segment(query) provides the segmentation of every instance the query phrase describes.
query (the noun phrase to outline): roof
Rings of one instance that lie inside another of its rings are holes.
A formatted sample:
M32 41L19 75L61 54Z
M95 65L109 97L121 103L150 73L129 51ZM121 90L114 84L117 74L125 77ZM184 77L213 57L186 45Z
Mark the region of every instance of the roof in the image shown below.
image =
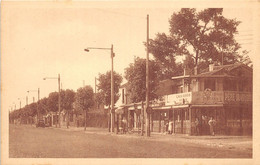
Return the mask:
M231 72L237 68L239 68L239 67L244 69L250 72L252 72L252 68L249 67L242 63L238 63L234 64L218 66L214 66L212 71L208 71L195 75L189 76L192 77L237 77L231 73Z
M170 79L174 80L186 78L189 78L191 76L189 75L182 75L184 76L179 76L173 77Z

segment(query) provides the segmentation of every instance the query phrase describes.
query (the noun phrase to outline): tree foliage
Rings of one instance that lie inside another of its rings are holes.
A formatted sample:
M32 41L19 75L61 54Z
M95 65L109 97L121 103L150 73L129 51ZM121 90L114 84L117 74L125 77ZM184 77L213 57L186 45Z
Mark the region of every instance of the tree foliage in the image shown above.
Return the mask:
M160 75L161 79L166 79L176 75L180 75L182 72L182 66L180 63L176 63L176 57L177 55L181 55L180 49L178 47L181 41L173 39L172 37L168 36L164 33L158 33L153 41L153 39L150 39L149 42L149 50L153 55L155 57L155 61L157 62L161 69Z
M243 63L248 66L252 68L253 68L253 63L249 56L248 55L249 51L245 50L243 50L242 53L241 58L240 56L239 62Z
M47 105L48 99L49 98L44 97L46 98L41 99L39 102L39 113L42 114L46 114L49 110Z
M91 86L86 86L82 88L80 88L78 89L75 96L75 108L79 110L81 110L88 111L94 104L94 94L93 90Z
M67 110L65 111L72 110L73 106L73 102L75 101L75 93L74 91L70 89L65 89L67 90L61 90L61 105L62 109Z
M99 92L98 93L97 97L99 101L100 102L104 103L104 105L109 106L110 106L111 102L111 71L109 71L104 74L99 74L97 87ZM122 79L123 79L121 75L115 72L114 73L114 102L115 104L118 100L120 96L119 92L120 84L122 83Z
M130 95L130 98L132 102L136 102L145 101L146 89L146 60L141 58L137 57L134 62L130 64L128 68L125 69L125 77L128 82L128 86ZM155 92L159 82L159 76L160 68L158 64L154 61L149 61L149 70L150 90L150 99L158 98L157 97L155 93Z
M31 116L35 116L37 113L37 103L30 103L32 104L28 105L28 109L29 113L27 113Z
M159 61L166 66L166 70L171 68L174 69L174 59L176 59L176 56L183 55L189 56L193 58L194 65L197 66L201 63L206 62L212 63L213 62L221 63L223 54L224 60L224 64L228 64L233 63L238 61L240 55L238 51L240 49L240 45L235 41L234 36L237 32L237 26L241 23L235 19L229 19L225 18L222 14L224 9L220 8L209 8L199 11L193 8L183 8L178 12L174 12L169 20L170 27L169 29L170 33L168 36L164 33L158 33L155 38L150 40L149 43L150 44L149 48L155 59Z
M36 103L32 103L18 110L16 110L10 113L10 118L11 120L20 118L25 117L32 117L37 115L37 106L39 109L39 113L43 115L48 113L49 112L57 112L58 110L58 101L59 93L57 92L53 92L48 95L50 96L41 99ZM61 110L65 110L68 112L73 109L73 104L75 101L75 92L72 90L69 89L65 90L61 90Z
M58 92L53 92L51 93L50 93L47 101L47 105L49 110L53 112L57 112L58 110L58 99L59 95Z
M75 105L76 111L84 111L84 119L85 123L84 126L84 130L86 130L86 119L87 113L89 110L94 104L94 95L93 88L90 86L86 86L82 88L80 88L78 89L76 94L75 97Z

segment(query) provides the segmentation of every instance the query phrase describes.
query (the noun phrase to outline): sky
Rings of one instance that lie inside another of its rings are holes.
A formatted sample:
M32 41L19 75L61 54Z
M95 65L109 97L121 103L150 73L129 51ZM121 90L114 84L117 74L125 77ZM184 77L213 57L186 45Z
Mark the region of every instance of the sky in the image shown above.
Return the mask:
M57 77L59 73L61 76L62 89L73 89L74 91L83 86L83 80L86 85L91 85L94 90L95 78L101 73L105 73L111 69L110 50L90 50L90 53L83 50L88 47L93 47L110 48L113 43L115 53L114 64L114 70L124 76L124 69L130 65L128 64L133 62L135 57L140 57L145 58L146 54L143 42L146 42L146 17L149 13L149 26L150 30L149 34L150 38L154 38L157 32L163 32L168 33L169 29L169 25L168 21L172 13L181 10L172 3L164 4L161 6L156 3L147 5L143 4L139 6L134 2L128 4L103 2L84 2L72 3L74 2L60 3L2 3L1 18L2 23L1 36L1 72L2 108L8 110L14 109L14 107L19 108L19 97L22 101L22 108L25 104L25 97L29 96L29 103L31 103L33 97L37 98L37 92L33 92L27 93L28 90L36 90L40 87L40 98L47 97L50 92L58 91L58 84L57 79L53 79L43 80L44 77ZM242 44L242 49L246 49L250 51L250 57L253 57L255 37L254 27L255 11L252 7L224 7L223 15L228 18L235 18L243 23L239 25L237 38L238 42Z

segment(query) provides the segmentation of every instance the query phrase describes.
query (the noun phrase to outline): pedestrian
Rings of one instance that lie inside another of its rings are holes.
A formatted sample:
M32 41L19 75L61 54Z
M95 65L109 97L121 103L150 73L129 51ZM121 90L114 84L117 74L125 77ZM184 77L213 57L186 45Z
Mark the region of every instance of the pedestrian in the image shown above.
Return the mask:
M173 130L173 122L171 120L169 123L168 133L171 134L172 134Z
M215 134L215 129L216 121L212 118L214 117L211 117L208 123L210 128L210 135L214 136Z
M129 121L129 131L131 132L133 128L133 123L134 125L133 121L133 117L131 116L130 116Z
M166 134L170 132L168 132L169 125L169 121L166 121L165 128L165 132Z
M125 117L124 116L122 121L123 129L123 134L127 133L126 132L126 126L127 122Z
M196 135L200 135L200 124L199 126L200 123L198 118L196 118L195 121L195 127Z

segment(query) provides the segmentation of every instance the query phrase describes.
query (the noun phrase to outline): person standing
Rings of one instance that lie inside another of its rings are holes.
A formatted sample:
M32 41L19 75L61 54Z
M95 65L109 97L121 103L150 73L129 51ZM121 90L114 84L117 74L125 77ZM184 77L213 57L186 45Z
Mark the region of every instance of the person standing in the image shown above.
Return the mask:
M196 118L195 121L195 129L197 137L199 134L200 136L200 124L199 126L200 123L198 118Z
M215 134L215 127L216 121L212 118L214 117L211 117L208 123L210 128L210 135L214 136Z
M168 133L171 134L172 134L173 130L173 122L171 120L169 123Z
M165 134L169 133L168 128L169 130L169 121L166 121L165 126Z
M126 132L126 126L127 122L125 117L124 116L122 121L123 129L123 134L127 133Z

